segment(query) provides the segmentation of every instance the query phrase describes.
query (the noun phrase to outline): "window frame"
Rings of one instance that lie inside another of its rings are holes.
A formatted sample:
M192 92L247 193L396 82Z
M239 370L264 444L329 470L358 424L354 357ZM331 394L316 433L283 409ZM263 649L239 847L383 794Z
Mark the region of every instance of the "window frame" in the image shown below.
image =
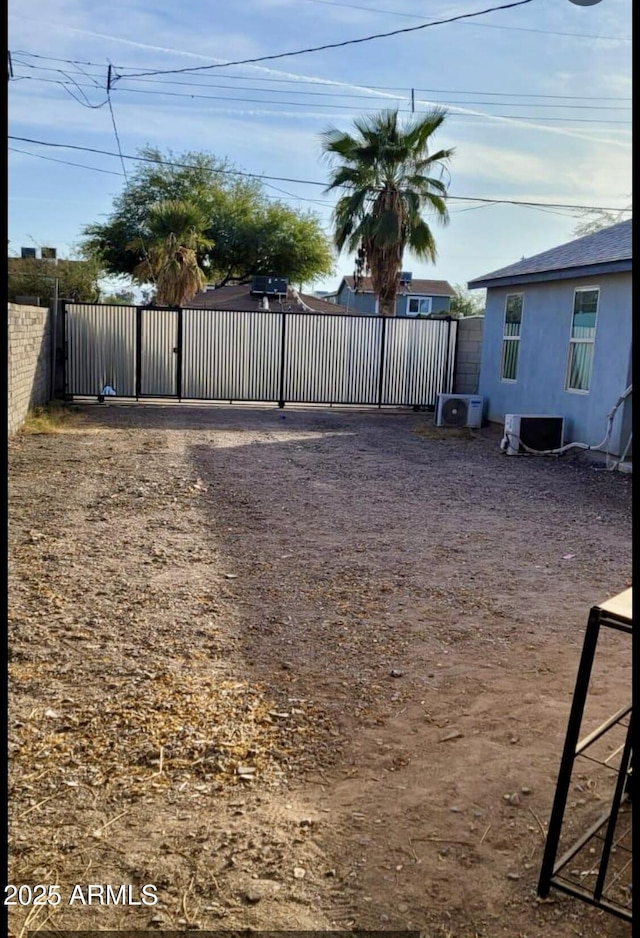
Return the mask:
M593 356L599 315L600 299L600 285L587 285L573 288L572 305L569 326L569 341L564 388L567 393L585 395L590 393L593 370ZM593 292L597 294L595 317L595 324L593 328L593 336L589 338L574 338L572 334L574 326L574 317L576 313L576 301L577 293ZM588 388L575 388L569 386L574 345L590 345L592 350L588 376Z
M428 295L410 294L407 297L407 301L405 311L405 316L408 317L415 318L419 315L431 315L433 308L433 297ZM412 300L428 300L429 308L427 312L420 310L416 313L410 312L410 304Z
M512 292L505 295L503 319L502 339L501 344L500 375L500 381L511 384L517 383L518 378L519 356L519 345L521 338L524 313L524 291L520 292ZM507 313L508 300L513 297L519 297L521 301L519 331L518 336L506 335ZM504 376L505 362L505 355L507 343L518 343L515 373L515 377L512 378Z

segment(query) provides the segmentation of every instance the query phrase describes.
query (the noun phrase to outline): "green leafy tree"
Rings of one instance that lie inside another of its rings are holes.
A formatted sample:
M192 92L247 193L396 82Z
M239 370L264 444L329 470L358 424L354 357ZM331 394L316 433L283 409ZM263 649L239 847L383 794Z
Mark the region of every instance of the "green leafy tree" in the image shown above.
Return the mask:
M199 211L202 221L201 240L194 248L197 263L209 282L221 286L230 281L247 282L255 274L277 274L300 284L330 274L333 269L333 257L330 243L323 231L318 217L313 212L299 212L282 203L269 200L260 181L236 175L232 164L207 153L190 151L177 156L169 151L165 156L156 148L144 148L139 154L151 162L142 163L131 177L129 184L114 201L112 213L105 222L87 225L84 229L83 249L90 256L99 258L109 274L125 274L142 284L144 254L142 248L146 236L151 236L149 225L153 206L166 201L190 202Z
M30 296L39 297L41 302L47 304L55 298L57 285L57 294L60 299L67 299L79 302L98 302L100 295L99 280L102 274L101 265L97 259L61 259L54 261L35 258L8 258L8 299L13 302L17 296Z
M370 271L373 287L379 299L380 315L394 315L399 273L405 248L409 249L416 257L434 262L437 255L435 239L424 215L430 213L440 224L446 224L449 218L446 203L447 188L442 178L454 149L430 151L432 137L445 120L446 110L435 108L402 126L396 109L360 118L354 121L355 134L329 129L322 134L322 151L333 166L326 192L342 191L333 214L335 244L340 252L345 247L360 257L364 267Z
M459 284L454 284L454 295L451 299L450 308L451 315L461 318L482 315L484 311L484 299L477 295L477 293L472 293Z
M134 275L140 283L151 282L156 283L156 301L162 305L180 306L191 300L206 283L206 277L198 262L198 251L212 248L212 242L201 234L205 221L198 207L188 201L168 200L154 204L150 209L146 224L145 236L139 236L132 241L128 248L142 253L143 259L134 270Z

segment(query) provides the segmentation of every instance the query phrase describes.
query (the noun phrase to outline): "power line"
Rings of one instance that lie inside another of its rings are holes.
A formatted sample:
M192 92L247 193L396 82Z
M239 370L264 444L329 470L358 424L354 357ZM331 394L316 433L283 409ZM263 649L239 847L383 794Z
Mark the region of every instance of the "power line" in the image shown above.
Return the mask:
M101 104L92 105L83 89L86 87L92 88L99 87L95 81L90 85L82 84L76 81L71 72L58 68L46 67L41 70L52 71L61 75L65 80L48 78L50 79L39 78L32 76L15 76L12 68L9 81L26 80L33 80L52 83L60 85L76 102L90 109L99 109L107 104L106 98ZM15 60L16 63L28 68L35 69L40 69L40 67ZM68 85L78 89L83 99L78 98L70 89ZM93 76L89 75L85 72L75 72L91 80Z
M232 97L217 95L207 95L165 91L163 92L149 91L142 89L122 89L132 94L161 94L167 96L204 100L219 100L229 102L248 103L266 105L274 104L289 107L299 107L303 108L318 107L346 110L352 112L356 109L354 105L343 105L328 103L316 104L302 101L276 101L258 98ZM555 121L616 124L632 124L631 120L604 120L593 118L551 117L535 115L535 120L548 121ZM518 107L522 104L507 104L500 102L481 102L485 106ZM436 104L451 105L477 104L479 102L437 101ZM449 119L477 117L477 114L459 113L451 113ZM515 115L509 114L504 116L514 120L530 120L533 115ZM408 108L397 108L399 113L425 113L423 110ZM524 105L530 107L562 107L562 105ZM603 108L599 110L630 110L630 108ZM575 106L586 109L591 109L587 106ZM283 113L277 111L268 113Z
M41 159L75 167L88 169L106 174L115 175L119 177L123 177L123 173L118 172L101 168L59 159L42 155L18 148L9 146L7 150L20 153Z
M253 64L258 62L278 59L368 42L397 35L410 33L434 26L455 22L466 19L473 18L493 12L518 7L534 1L532 0L515 0L515 2L489 8L477 12L461 14L441 20L433 21L413 27L408 27L355 39L297 50L206 66L176 69L170 69L140 72L128 77L141 77L162 74L192 73L192 72L229 67L239 65Z
M9 146L7 149L12 152L16 152L46 161L55 162L60 164L116 176L120 178L124 178L124 173L116 171L108 170L102 168L70 161L63 160L15 147ZM274 190L297 200L312 203L326 205L332 204L330 199L317 199L300 196L265 182L265 185ZM265 193L265 198L277 200L277 197Z
M44 141L12 135L8 135L8 139L44 146L76 150L141 162L147 162L169 167L191 169L198 168L192 164L161 160L150 157L129 155L111 151L77 145ZM596 206L590 206L562 203L537 202L532 201L448 195L446 199L454 201L482 202L488 204L505 204L520 205L532 207L578 209L593 211L631 212L631 208ZM229 169L216 169L216 173L222 174L235 175L267 181L273 181L316 186L326 188L326 183L314 180L289 178Z
M417 88L413 91L430 94L462 94L489 95L494 97L541 98L571 100L606 101L631 101L632 97L611 96L543 94L524 92L507 92L494 90L484 91L473 89ZM120 75L121 80L129 78L146 83L168 84L180 87L192 87L217 88L228 87L223 85L214 85L209 82L193 82L147 78L133 75ZM260 77L262 83L318 85L330 88L334 83L332 79L324 79L300 77L294 78L278 78ZM52 57L20 50L12 55L27 55L32 57L70 64L90 66L104 70L104 64ZM358 85L371 91L400 91L408 95L412 89L407 86L384 86ZM210 77L229 81L255 81L255 76L222 75ZM19 62L25 67L35 70L57 71L47 66L40 66L24 62ZM137 67L118 65L116 69L132 69ZM353 94L347 97L367 98L369 96ZM81 70L78 74L94 77ZM299 93L315 94L315 92L294 92Z
M464 23L461 25L467 25L487 28L524 31L563 36L631 42L631 37L600 36L592 34L584 34L513 26L481 23ZM306 0L304 1L330 6L342 7L359 10L370 13L381 13L405 18L422 19L420 15L397 11L387 10L370 7L365 7L333 0Z
M8 150L48 161L107 174L115 175L121 178L125 175L121 172L112 171L84 164L53 158L18 148L9 146ZM265 182L268 187L295 200L324 205L332 204L330 199L317 199L300 196ZM457 214L482 209L491 208L493 203L484 203L464 208L450 210L450 214ZM549 213L559 215L563 217L571 217L572 211L557 212L550 210ZM526 207L534 208L541 211L548 211L540 207L531 205ZM266 194L266 198L276 198Z
M80 60L62 58L33 53L26 50L15 50L13 55L27 55L31 57L48 61L62 62L63 63L90 66L103 67L102 64Z
M107 97L116 143L118 150L118 154L120 159L123 171L123 174L128 186L128 178L125 164L120 142L119 136L112 105L110 93Z
M431 94L468 94L499 97L532 98L546 98L556 100L618 101L632 101L632 97L610 96L542 94L525 92L481 91L473 89L411 88L407 86L383 86L357 85L372 92L379 91L385 92L392 91L404 92L397 97L409 96L412 91ZM226 85L216 85L209 82L192 82L147 78L136 78L124 74L121 79L128 79L151 84L166 84L179 87L225 88L230 86ZM316 85L330 88L333 84L332 79L313 79L299 78L279 79L262 77L259 81L266 83ZM329 92L295 91L272 89L280 93L289 93L330 96L343 96L342 92L333 93ZM254 81L256 76L221 75L210 77L231 81ZM370 98L370 95L349 94L345 97L358 98ZM476 104L482 104L487 102L479 101Z
M497 106L504 107L515 107L596 110L631 110L631 106L607 105L553 104L520 102L457 100L441 100L434 102L439 104ZM294 91L286 89L268 89L269 93L309 95L324 97L339 97L372 100L371 96L356 94L342 94L316 92ZM229 100L220 96L166 91L149 91L145 89L125 88L127 92L143 94L154 94L196 98ZM328 107L353 108L353 105L339 105L323 103L319 106ZM251 86L243 90L262 92L266 93L267 89ZM311 106L308 102L282 102L288 104L296 104L300 106ZM209 85L208 87L216 89L228 89L223 85ZM235 98L230 100L249 101L255 101L255 99ZM405 100L404 96L398 95L398 100ZM442 93L455 93L453 92L438 92ZM422 89L413 89L419 91Z
M125 181L125 192L129 187L129 179L127 172L114 112L111 99L111 80L112 66L110 62L109 65L107 84L107 99L119 156ZM142 224L137 225L139 236L141 250L147 265L149 274L149 280L153 285L155 280L152 273L153 267L146 246Z
M265 98L253 98L166 91L154 91L132 88L121 88L122 93L149 95L159 95L197 100L209 100L267 105L280 105L297 108L326 108L346 110L355 113L356 106L352 104L336 104L327 102L291 101L276 101ZM528 104L524 102L513 102L434 100L434 104L461 106L466 104L496 107L526 107L588 110L621 111L631 110L627 107L613 107L580 105L540 104ZM566 116L558 117L535 115L535 120L546 122L579 122L591 124L632 124L631 120L604 120L596 117L580 118ZM57 79L37 78L26 76L20 80L31 80L62 85L65 84ZM477 113L457 113L453 112L448 115L450 119L479 117ZM522 121L531 120L534 115L522 115L506 114L506 119ZM396 107L399 113L424 113L422 109ZM345 95L344 98L355 97L371 100L368 96ZM283 114L287 111L280 110L266 112L270 114ZM83 85L75 83L77 87L95 87L92 85ZM291 93L306 94L306 92L291 92L283 91L282 94ZM263 91L267 93L266 89L256 88L258 92ZM488 112L485 116L497 116ZM106 100L99 107L105 106ZM358 113L362 110L360 106Z

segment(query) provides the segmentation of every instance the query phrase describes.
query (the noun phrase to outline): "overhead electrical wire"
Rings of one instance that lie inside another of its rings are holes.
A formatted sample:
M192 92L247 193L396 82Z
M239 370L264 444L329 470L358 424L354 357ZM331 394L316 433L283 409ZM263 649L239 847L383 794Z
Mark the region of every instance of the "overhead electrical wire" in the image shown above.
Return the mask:
M497 11L519 7L534 1L532 0L517 0L509 3L469 13L460 14L440 20L436 20L413 27L407 27L363 37L296 50L223 63L204 66L196 66L177 69L165 69L135 73L128 77L140 77L164 74L190 73L273 60L296 56L329 49L339 48L403 34L411 33L438 25L442 25L476 17ZM113 82L118 80L120 76L116 75Z
M26 150L16 147L8 146L9 151L60 164L106 174L114 175L120 178L125 178L124 173L119 171L109 170L98 167L66 160L63 160ZM296 195L273 185L265 182L266 186L292 198L301 201L318 204L328 205L332 204L330 199L317 199ZM269 199L274 199L278 201L275 196L265 193L265 197Z
M9 146L8 150L43 160L102 173L114 175L123 178L124 174L120 172L65 160L63 160L15 147ZM316 199L302 196L295 194L269 183L263 183L270 188L295 200L328 206L333 204L331 199ZM492 204L484 203L463 208L449 210L452 215L482 209L491 208ZM576 213L569 210L562 212L549 210L549 214L555 214L564 217L571 217ZM537 206L526 206L542 211L548 211ZM266 198L276 198L266 194Z
M109 109L119 156L122 166L123 174L128 186L128 177L118 131L110 95L108 95L108 101Z
M120 148L116 152L79 145L45 141L13 135L8 135L8 139L31 144L57 148L69 149L109 156L132 161L153 163L159 165L177 168L194 169L194 165L170 160L159 160L149 157L123 154ZM546 208L560 208L576 210L626 212L632 213L632 209L627 207L590 206L565 203L538 202L526 200L502 199L448 195L447 200L458 201L479 202L489 204L507 204ZM236 175L266 181L284 182L322 187L326 189L326 183L314 180L292 178L253 173L244 170L226 169L216 169L219 174Z
M516 97L602 101L632 101L632 97L616 96L575 95L547 94L524 92L507 92L495 90L483 91L472 89L412 88L408 86L392 86L358 85L371 91L399 91L410 94L411 90L419 93L436 94L461 94L490 95L496 97ZM330 87L334 84L332 79L299 77L281 78L263 77L259 79L264 83L315 85ZM100 69L104 74L104 64L100 63L46 56L21 50L13 51L14 63L18 61L14 56L23 55L73 65L91 66ZM169 84L187 87L227 87L212 84L208 82L192 82L175 79L155 79L151 77L135 77L136 81L147 83ZM215 75L210 78L219 81L256 81L255 76L227 75ZM24 62L18 63L35 70L54 70L47 66L40 66ZM117 65L116 69L133 69L137 67ZM348 97L369 97L366 95L348 95ZM135 76L121 75L123 79Z
M521 101L477 101L452 99L433 102L444 106L469 104L487 106L595 110L631 110L631 105L591 105L554 103L550 104L536 102L532 103ZM337 92L324 92L283 89L267 89L256 86L245 86L242 90L278 94L291 94L318 97L366 100L371 101L372 95L352 94ZM145 89L125 88L121 90L137 93L180 96L196 98L208 98L213 96L189 93L180 93L161 90L151 91ZM201 83L171 82L172 87L201 87L219 90L240 91L226 85ZM406 89L404 95L397 94L397 100L410 102L411 90L424 93L445 94L456 94L454 91L419 89ZM30 76L18 76L12 80L29 80L47 83L64 84L58 79ZM578 100L610 100L619 101L632 100L623 98L599 99L583 96ZM69 78L70 83L78 87L95 88L98 84L82 85ZM512 97L548 97L541 95L512 95ZM470 94L491 94L488 92L468 92L456 92ZM323 103L322 106L341 107L346 106ZM139 80L161 84L165 83L144 79ZM556 100L564 96L547 96Z
M197 100L210 100L268 105L283 105L287 107L306 108L327 108L354 111L356 106L351 104L336 104L328 102L290 101L280 101L262 98L235 97L166 91L152 91L144 89L124 88L121 92L146 95L159 95ZM498 107L527 107L578 110L627 111L630 107L613 107L580 105L544 104L519 102L467 101L444 101L438 100L433 103L446 107L470 104ZM554 117L536 114L534 119L542 121L599 124L632 124L631 120L612 120L596 117L578 118L566 116ZM25 76L14 80L30 80L61 85L66 84L58 79L38 78L30 76ZM475 113L459 113L453 112L449 114L450 119L477 117ZM424 113L420 108L410 107L397 107L399 113ZM531 120L531 115L509 114L504 116L516 121ZM270 93L292 94L308 94L305 92L290 92L276 90ZM371 100L367 95L344 95L345 98L355 97ZM82 85L74 81L74 86L80 88L92 88L96 85ZM95 108L104 107L109 102L105 100L100 105L87 105ZM284 114L283 110L266 112L272 114ZM398 96L398 101L409 101ZM340 97L334 94L328 97ZM258 92L264 89L256 88Z
M487 28L524 31L562 36L631 42L631 37L623 37L601 36L593 34L586 34L539 29L527 27L520 27L501 24L471 23L464 22L460 25L466 25ZM303 0L308 2L337 7L355 9L365 12L385 14L403 18L422 19L421 15L397 11L387 10L371 7L366 7L335 0Z
M433 102L446 106L450 104L480 104L484 107L502 107L555 108L563 110L602 111L631 111L631 105L579 104L543 104L536 102L532 104L522 101L459 101L454 99ZM250 87L245 86L242 91L254 91L272 94L293 94L327 98L340 98L346 100L353 98L368 101L372 100L370 95L362 94L344 94L334 91L294 91L290 89ZM145 88L124 88L132 94L150 94L165 95L170 97L238 101L253 101L253 98L226 98L221 95L195 94L191 92L161 91L150 91ZM63 84L58 78L38 78L25 74L24 79L28 81L39 81L58 85ZM264 104L300 104L308 108L309 101L265 101ZM354 108L354 105L322 103L322 107ZM204 87L234 91L226 85L209 85ZM92 88L96 85L82 85L72 82L77 88ZM397 95L397 101L411 100L406 95ZM448 94L453 92L436 92L440 94Z
M487 110L478 110L449 103L448 108L452 116L460 115L476 117L508 125L560 135L588 141L601 143L603 140L584 133L584 129L568 126L576 123L589 124L592 131L597 131L595 119L561 118L541 118L536 121L534 117L522 115L510 115L494 113ZM295 114L284 111L261 110L248 112L248 116L282 116L293 117ZM328 80L324 83L364 91L369 91L368 87ZM610 136L605 142L612 146L627 148L632 144L625 141L617 140ZM426 100L415 101L412 95L412 105L411 112L415 114L415 104L432 107L434 102ZM109 90L113 89L113 68L111 65L107 82ZM396 95L382 94L381 96L396 102ZM252 67L262 69L262 65ZM597 121L603 125L606 121Z
M62 164L74 167L82 168L106 174L114 175L119 177L123 177L124 173L116 171L65 160L62 160L41 154L15 147L9 146L8 151L17 152L37 158Z

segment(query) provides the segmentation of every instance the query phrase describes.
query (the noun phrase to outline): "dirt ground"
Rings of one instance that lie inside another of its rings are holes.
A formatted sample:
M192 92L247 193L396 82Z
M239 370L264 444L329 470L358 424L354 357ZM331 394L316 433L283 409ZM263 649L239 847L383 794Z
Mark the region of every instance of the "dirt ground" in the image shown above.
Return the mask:
M536 886L588 609L631 585L631 478L575 460L503 456L496 430L437 430L427 412L241 406L88 405L59 433L16 437L9 450L10 883L59 885L60 905L16 906L9 911L13 938L38 928L251 929L418 929L425 938L617 938L631 934L629 924L556 891L540 902ZM614 632L600 642L585 725L595 726L630 697L630 640ZM566 836L583 832L608 790L588 767L572 782ZM89 884L130 885L129 903L69 900ZM158 903L139 904L145 884L156 885Z

